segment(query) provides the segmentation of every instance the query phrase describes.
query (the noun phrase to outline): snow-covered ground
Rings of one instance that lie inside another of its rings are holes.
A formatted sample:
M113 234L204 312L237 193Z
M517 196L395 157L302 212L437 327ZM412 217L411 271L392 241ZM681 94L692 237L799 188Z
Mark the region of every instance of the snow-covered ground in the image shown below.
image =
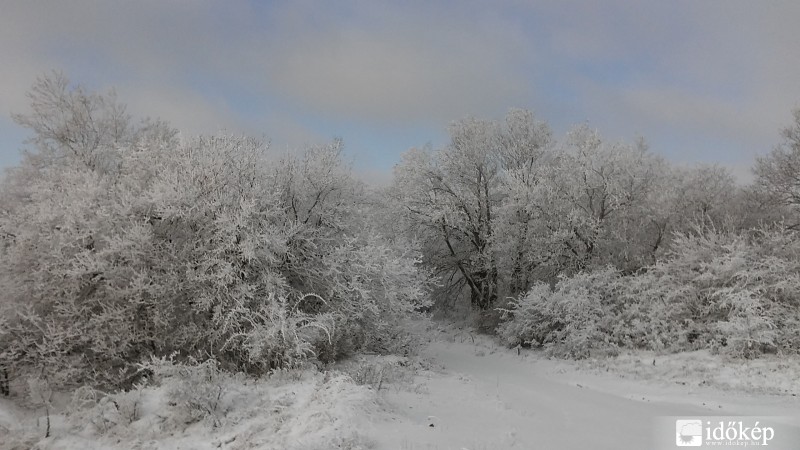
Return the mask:
M44 422L38 412L22 410L6 400L0 402L0 448L85 449L117 448L160 449L362 449L442 450L529 449L652 449L657 418L667 416L782 416L800 420L800 399L792 393L754 389L744 392L730 386L702 379L703 370L685 371L684 377L656 378L653 367L669 372L678 367L698 365L713 358L706 354L658 358L654 367L650 359L629 357L612 364L566 362L546 359L536 352L504 349L489 338L464 332L449 331L437 333L415 358L364 356L338 366L339 372L327 373L296 372L258 381L231 376L216 414L200 422L188 423L176 415L176 406L168 404L165 386L144 389L136 414L121 415L122 407L73 414L72 418L53 417L53 437L42 440ZM792 373L772 374L775 380L791 379ZM623 378L612 368L635 374ZM99 423L106 429L102 435L96 430ZM772 384L765 374L763 385Z
M440 372L428 372L418 377L418 391L389 391L383 395L394 408L391 421L378 423L376 438L381 448L392 449L580 449L654 449L653 440L657 418L665 416L729 416L733 415L786 416L800 420L800 401L797 397L742 393L696 385L704 382L669 385L661 382L624 379L615 374L584 370L584 364L548 360L533 352L509 350L497 346L486 337L461 334L434 340L425 351L425 355L443 366Z

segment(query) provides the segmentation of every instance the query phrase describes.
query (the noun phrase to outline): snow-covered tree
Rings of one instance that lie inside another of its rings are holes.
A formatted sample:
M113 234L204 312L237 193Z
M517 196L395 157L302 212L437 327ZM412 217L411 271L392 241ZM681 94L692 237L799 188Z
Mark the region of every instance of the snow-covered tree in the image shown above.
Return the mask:
M411 232L423 234L430 264L437 268L441 276L451 280L453 286L465 286L469 290L472 306L482 309L489 308L497 297L497 274L489 244L492 234L492 213L497 203L496 188L498 182L499 162L497 157L494 124L473 119L454 124L451 128L452 142L448 147L437 153L421 150L412 150L404 155L402 161L395 169L395 186L394 195L401 205Z
M753 170L756 177L755 188L761 195L762 201L766 200L772 208L779 210L778 215L783 215L781 209L787 208L792 217L785 217L790 221L789 225L795 227L800 223L797 218L797 211L800 206L800 109L794 111L794 123L782 131L783 142L774 149L771 153L766 156L758 158Z
M34 134L30 141L36 148L35 156L39 161L39 165L55 163L64 164L53 161L66 158L95 171L112 171L118 159L118 147L132 140L135 132L124 106L116 100L116 95L113 90L105 94L86 92L82 87L71 87L68 78L59 71L37 78L28 94L31 110L28 114L14 114L13 118L19 124L31 130Z
M395 169L394 185L390 193L398 205L398 213L404 220L409 234L420 236L424 243L428 263L436 269L437 273L446 283L446 293L457 298L463 289L468 292L473 307L482 310L488 309L495 303L501 290L498 255L495 246L498 208L502 205L505 195L503 187L508 170L516 172L518 177L527 177L549 141L550 133L546 125L535 121L529 111L515 110L509 113L504 124L471 118L456 122L450 126L451 142L439 151L413 149L404 155L402 161Z
M503 200L495 215L496 231L492 244L493 251L498 255L498 268L501 277L505 282L504 296L515 295L526 292L540 267L544 261L546 249L539 247L541 235L547 232L542 226L540 210L535 202L545 175L552 167L549 155L553 142L551 130L545 122L537 121L531 112L524 110L512 110L506 117L505 126L499 136L501 143L501 155L504 170L500 191Z
M517 214L523 210L527 219L518 231L527 233L524 257L521 253L518 258L528 262L529 278L516 293L523 293L533 278L554 280L557 275L611 264L623 270L632 271L652 261L652 255L659 251L666 232L659 218L660 197L667 182L668 166L660 159L649 153L642 141L634 145L607 142L595 131L580 125L569 134L566 141L540 159L531 181L519 178L512 170L508 179L505 210ZM505 219L504 224L512 223L514 219Z
M149 357L180 353L184 358L217 359L223 367L257 372L295 365L315 356L332 359L364 347L380 350L391 349L403 318L425 304L431 277L420 269L418 252L381 239L357 214L365 206L362 188L342 162L340 142L281 159L271 157L265 144L249 137L223 135L181 139L160 121L126 126L124 137L100 127L117 127L116 121L71 120L66 134L48 135L83 105L107 105L113 100L58 83L54 84L64 100L45 116L34 101L34 121L20 120L34 131L30 155L4 178L0 224L2 239L0 266L0 364L19 374L33 371L54 385L89 383L125 385L137 377L136 363ZM99 165L97 155L114 155L112 166Z

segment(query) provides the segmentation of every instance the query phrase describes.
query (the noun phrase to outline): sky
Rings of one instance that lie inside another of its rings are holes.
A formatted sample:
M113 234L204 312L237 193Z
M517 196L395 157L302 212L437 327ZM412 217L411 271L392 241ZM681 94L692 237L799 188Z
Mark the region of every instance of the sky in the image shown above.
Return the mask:
M800 2L793 0L472 1L362 0L310 1L71 0L67 1L3 0L0 25L0 168L16 164L29 132L12 122L11 114L29 111L26 93L37 77L56 69L86 89L104 91L113 88L132 116L165 118L186 135L224 131L266 137L274 148L284 152L342 137L355 170L368 181L387 183L401 153L413 147L447 145L447 124L469 116L499 120L512 107L531 109L561 137L575 124L587 123L609 139L631 141L643 135L653 151L678 164L717 163L729 167L740 180L747 180L754 157L767 153L780 142L780 130L791 124L793 109L800 107Z

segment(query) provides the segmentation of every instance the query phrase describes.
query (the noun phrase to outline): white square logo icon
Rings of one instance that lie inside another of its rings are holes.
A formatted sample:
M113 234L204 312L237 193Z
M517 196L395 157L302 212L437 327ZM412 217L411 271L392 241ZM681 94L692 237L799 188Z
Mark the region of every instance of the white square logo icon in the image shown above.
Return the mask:
M676 420L676 445L686 447L698 447L702 445L702 420Z

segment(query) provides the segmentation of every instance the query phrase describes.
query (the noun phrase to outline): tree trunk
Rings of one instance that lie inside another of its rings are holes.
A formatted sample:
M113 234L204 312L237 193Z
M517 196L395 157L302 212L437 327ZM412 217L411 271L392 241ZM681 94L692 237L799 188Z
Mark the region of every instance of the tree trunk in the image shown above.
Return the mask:
M497 282L498 274L496 268L488 270L483 270L473 274L472 277L476 289L471 290L471 303L473 307L481 311L489 310L495 303L497 299Z
M9 396L10 392L9 377L7 368L3 367L0 371L0 394L5 396Z

